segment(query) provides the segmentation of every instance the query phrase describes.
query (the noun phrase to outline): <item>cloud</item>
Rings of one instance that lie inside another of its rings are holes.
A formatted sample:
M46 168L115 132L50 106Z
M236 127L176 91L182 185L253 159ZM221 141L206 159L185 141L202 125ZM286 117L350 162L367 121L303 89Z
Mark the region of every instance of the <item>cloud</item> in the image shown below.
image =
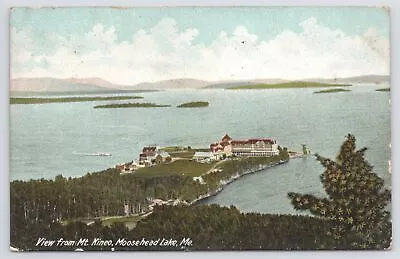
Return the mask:
M260 40L260 36L249 32L246 27L239 25L231 32L222 30L214 41L207 45L194 41L202 32L194 28L179 30L176 21L171 18L162 19L151 29L142 29L133 34L130 41L119 42L114 27L105 28L102 24L97 24L83 36L72 35L67 39L48 34L46 41L54 51L47 51L38 52L37 42L33 42L30 29L19 31L11 28L11 65L12 77L100 77L115 83L124 84L134 84L145 81L154 81L184 77L211 80L270 78L300 79L314 77L325 77L329 78L353 76L365 74L389 74L389 40L379 36L375 28L369 28L364 34L350 36L341 31L322 26L312 17L300 23L301 32L284 31L267 41Z

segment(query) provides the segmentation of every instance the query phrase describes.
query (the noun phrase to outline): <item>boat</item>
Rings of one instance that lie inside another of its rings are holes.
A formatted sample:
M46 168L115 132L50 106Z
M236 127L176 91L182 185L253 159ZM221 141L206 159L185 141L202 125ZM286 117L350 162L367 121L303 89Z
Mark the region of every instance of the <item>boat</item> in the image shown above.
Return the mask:
M112 154L108 153L98 153L99 156L112 156Z
M101 152L99 153L83 153L73 152L74 155L83 156L112 156L112 154L110 153Z

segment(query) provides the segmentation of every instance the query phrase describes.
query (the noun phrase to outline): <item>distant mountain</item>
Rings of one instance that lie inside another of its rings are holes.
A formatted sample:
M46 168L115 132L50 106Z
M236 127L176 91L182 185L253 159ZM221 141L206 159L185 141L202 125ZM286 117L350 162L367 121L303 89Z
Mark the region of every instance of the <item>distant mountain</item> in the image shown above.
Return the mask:
M66 79L70 82L78 84L91 85L103 87L108 88L116 88L120 89L122 86L122 88L125 86L117 85L103 79L94 77L95 78L72 78Z
M268 84L284 83L290 81L283 79L265 79L243 80L208 81L186 78L182 78L166 80L154 82L146 82L133 85L118 85L94 76L93 78L69 78L65 79L47 78L24 78L12 79L10 82L10 91L15 93L34 92L74 93L83 92L106 92L124 90L148 90L184 89L188 88L193 89L210 89L227 88L244 85ZM391 77L384 75L365 75L365 76L331 79L317 78L303 79L300 81L307 81L329 83L373 83L375 84L388 83Z
M65 93L72 92L70 93L79 92L106 92L124 90L128 89L133 86L118 85L107 81L100 78L69 78L65 79L49 78L18 78L10 80L10 91L16 93L32 92L53 93Z
M152 90L173 89L182 89L189 88L194 89L203 88L210 84L210 82L201 80L193 79L189 79L184 78L180 79L176 79L166 80L154 82L148 82L140 83L129 88L130 89L141 89Z
M382 84L390 82L390 76L382 75L366 75L364 76L360 76L344 78L329 79L325 78L310 78L298 80L273 79L256 79L252 80L230 81L225 81L215 82L205 87L206 88L212 88L216 89L221 88L230 88L238 86L247 86L259 84L276 84L294 81L317 82L321 83L352 84L358 84L356 83L365 84Z
M87 92L108 90L110 89L105 87L94 85L86 84L70 81L66 79L44 78L21 78L17 79L12 79L10 83L10 91L15 92L68 92L89 91Z
M371 83L375 84L388 83L390 82L390 76L388 75L362 75L364 76L360 76L341 78L329 79L319 78L315 78L304 80L307 81L314 81L332 83L349 83L353 84L360 83Z
M225 88L229 88L237 86L243 86L259 84L266 84L283 83L288 81L289 80L277 79L254 79L256 80L236 81L224 81L216 82L205 87L206 88L218 89L221 88L221 89Z
M390 81L390 76L388 75L367 75L363 76L359 76L339 79L350 83L389 83Z

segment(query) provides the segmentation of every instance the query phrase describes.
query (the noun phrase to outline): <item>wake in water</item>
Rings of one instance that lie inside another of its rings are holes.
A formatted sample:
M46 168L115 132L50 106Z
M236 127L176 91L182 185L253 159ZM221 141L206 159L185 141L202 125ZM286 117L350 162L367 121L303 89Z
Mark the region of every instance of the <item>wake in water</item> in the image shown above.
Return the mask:
M85 153L73 152L73 155L82 156L112 156L112 154L110 153L102 153L104 152L98 153Z

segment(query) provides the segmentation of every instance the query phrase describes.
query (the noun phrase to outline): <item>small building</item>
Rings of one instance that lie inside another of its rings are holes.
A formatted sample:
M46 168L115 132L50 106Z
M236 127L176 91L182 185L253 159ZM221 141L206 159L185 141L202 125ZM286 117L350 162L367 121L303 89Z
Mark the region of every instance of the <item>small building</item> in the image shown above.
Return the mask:
M213 160L214 156L212 152L195 152L194 156L193 154L193 159L198 162L204 161L208 161Z
M158 151L156 156L155 158L155 162L158 164L163 163L167 163L172 161L172 159L168 152L162 151Z

